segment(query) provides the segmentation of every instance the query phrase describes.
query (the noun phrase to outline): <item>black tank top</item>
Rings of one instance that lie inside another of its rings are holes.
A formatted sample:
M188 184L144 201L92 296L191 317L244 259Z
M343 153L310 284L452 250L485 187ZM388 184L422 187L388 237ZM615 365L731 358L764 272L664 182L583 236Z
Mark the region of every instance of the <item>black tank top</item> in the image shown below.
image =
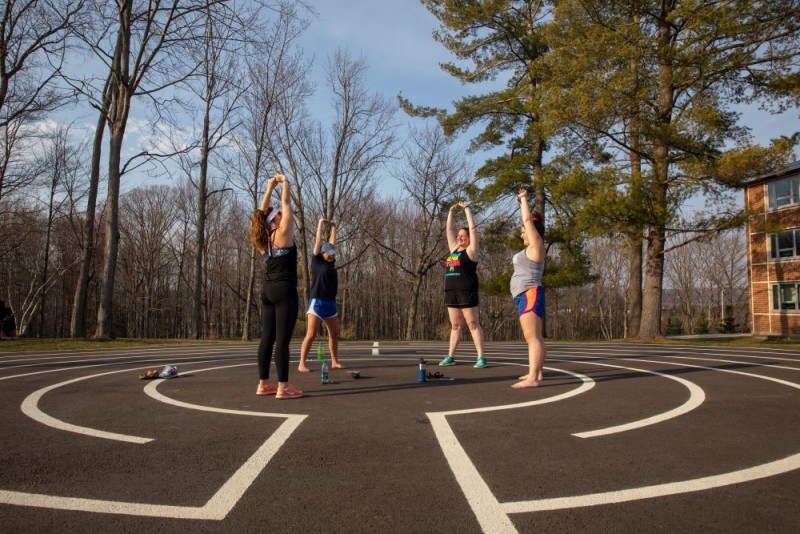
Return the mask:
M273 248L264 253L264 258L266 262L265 282L278 282L285 281L297 283L297 249L295 244L290 247L282 248Z
M477 263L469 258L466 250L459 251L457 250L452 252L448 255L446 260L445 281L445 290L457 290L478 291Z

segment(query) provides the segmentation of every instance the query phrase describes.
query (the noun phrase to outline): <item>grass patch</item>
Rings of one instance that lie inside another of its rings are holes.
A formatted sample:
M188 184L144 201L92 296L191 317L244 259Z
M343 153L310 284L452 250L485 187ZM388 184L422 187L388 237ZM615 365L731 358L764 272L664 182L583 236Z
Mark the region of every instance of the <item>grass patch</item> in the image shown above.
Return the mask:
M24 338L12 340L0 340L0 352L35 351L46 351L88 349L123 348L129 348L146 346L167 345L217 344L241 344L241 341L229 340L196 340L174 339L145 339L123 338L105 341L99 340L84 340L64 338L60 339L35 339Z

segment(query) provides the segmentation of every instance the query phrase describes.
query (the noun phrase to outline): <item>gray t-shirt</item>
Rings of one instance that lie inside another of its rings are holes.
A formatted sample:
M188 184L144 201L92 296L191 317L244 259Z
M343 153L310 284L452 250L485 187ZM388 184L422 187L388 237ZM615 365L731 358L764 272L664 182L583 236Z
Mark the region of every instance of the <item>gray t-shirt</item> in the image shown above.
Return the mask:
M530 260L526 254L526 248L514 255L512 260L514 269L510 282L510 288L512 296L515 297L523 293L529 289L541 285L541 279L544 268L544 260L537 262Z

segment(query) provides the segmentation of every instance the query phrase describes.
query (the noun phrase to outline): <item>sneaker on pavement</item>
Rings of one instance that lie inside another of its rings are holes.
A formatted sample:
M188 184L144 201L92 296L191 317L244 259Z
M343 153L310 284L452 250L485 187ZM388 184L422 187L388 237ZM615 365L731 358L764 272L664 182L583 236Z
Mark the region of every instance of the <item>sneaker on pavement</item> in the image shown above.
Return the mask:
M456 363L455 359L451 356L447 356L439 362L439 366L448 366L455 365Z
M256 395L273 395L277 393L277 387L273 384L269 383L265 385L259 384L257 390Z
M287 399L298 398L303 396L303 391L295 389L294 387L288 384L283 388L278 388L276 395L276 399Z
M474 366L474 368L478 368L478 369L486 367L486 360L485 358L481 356L482 357L478 357Z

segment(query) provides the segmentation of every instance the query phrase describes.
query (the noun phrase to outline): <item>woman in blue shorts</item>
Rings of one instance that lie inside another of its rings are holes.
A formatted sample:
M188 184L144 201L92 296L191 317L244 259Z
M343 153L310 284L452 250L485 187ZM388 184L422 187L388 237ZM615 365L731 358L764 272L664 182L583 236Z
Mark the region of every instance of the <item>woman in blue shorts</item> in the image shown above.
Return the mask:
M520 204L522 221L521 236L526 248L513 256L513 272L510 284L511 293L518 308L518 314L525 341L528 346L529 370L528 374L521 376L518 382L511 386L516 388L538 387L542 380L542 368L546 355L546 350L543 334L542 321L545 310L545 293L541 283L542 274L544 269L545 252L543 238L544 228L540 215L531 213L528 203L526 189L520 189L517 199Z
M314 341L321 321L325 326L328 333L328 345L331 358L331 368L336 369L345 368L338 360L339 321L336 303L336 297L338 289L338 276L335 266L335 260L336 251L335 247L336 225L332 220L326 220L321 218L318 224L311 262L311 285L308 302L306 335L301 346L300 358L298 372L310 372L305 363L306 357ZM330 225L330 233L328 241L322 242L323 223Z

